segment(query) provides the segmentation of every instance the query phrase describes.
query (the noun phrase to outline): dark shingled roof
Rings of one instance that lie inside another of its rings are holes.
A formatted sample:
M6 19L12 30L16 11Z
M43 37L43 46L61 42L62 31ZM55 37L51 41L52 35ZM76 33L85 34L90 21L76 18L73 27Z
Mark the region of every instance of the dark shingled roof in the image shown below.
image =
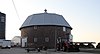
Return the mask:
M40 25L50 25L63 26L71 28L71 27L68 23L64 18L62 15L55 14L53 13L49 13L45 12L45 13L34 14L29 16L28 17L24 22L21 27L21 28L29 26Z

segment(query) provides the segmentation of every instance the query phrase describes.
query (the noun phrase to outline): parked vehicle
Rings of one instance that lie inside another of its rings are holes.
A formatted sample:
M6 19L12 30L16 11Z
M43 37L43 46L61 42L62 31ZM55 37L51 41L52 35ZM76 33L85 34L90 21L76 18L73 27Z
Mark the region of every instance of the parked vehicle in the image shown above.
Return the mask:
M79 52L80 50L79 49L79 45L75 44L72 43L74 42L66 43L68 42L64 42L57 44L57 51L62 51L67 52L65 51L70 52Z
M100 49L100 43L98 43L96 47L98 49Z
M7 48L9 48L10 50L11 46L11 40L3 40L2 45L2 49Z

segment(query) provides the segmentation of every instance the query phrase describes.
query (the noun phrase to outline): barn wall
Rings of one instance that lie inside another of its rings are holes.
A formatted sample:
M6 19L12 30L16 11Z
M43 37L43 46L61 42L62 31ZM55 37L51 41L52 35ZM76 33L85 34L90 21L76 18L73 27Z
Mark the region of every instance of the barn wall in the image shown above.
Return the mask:
M27 42L27 47L37 47L35 48L45 46L49 48L55 48L55 41L56 43L55 39L57 39L59 37L66 39L70 37L67 36L70 34L70 30L67 30L69 29L65 27L66 29L66 31L63 31L63 27L59 26L33 26L31 27L22 28L21 30L21 34L22 38L24 37L28 37Z

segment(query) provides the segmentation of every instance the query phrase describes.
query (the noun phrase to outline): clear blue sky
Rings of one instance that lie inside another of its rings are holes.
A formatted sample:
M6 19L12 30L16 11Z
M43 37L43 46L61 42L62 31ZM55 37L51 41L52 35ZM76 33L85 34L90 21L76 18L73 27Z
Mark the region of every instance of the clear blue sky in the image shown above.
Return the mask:
M73 36L73 40L76 41L93 41L100 42L100 0L13 0L15 4L16 8L18 12L19 18L17 15L13 5L12 0L0 0L0 11L4 13L6 13L7 17L5 18L7 18L6 29L6 39L11 39L15 36L20 36L20 32L19 28L20 28L22 24L29 15L37 13L42 13L44 12L44 8L45 9L49 10L46 12L51 13L56 13L62 15L63 15L63 16L69 23L72 27L73 28L72 32Z

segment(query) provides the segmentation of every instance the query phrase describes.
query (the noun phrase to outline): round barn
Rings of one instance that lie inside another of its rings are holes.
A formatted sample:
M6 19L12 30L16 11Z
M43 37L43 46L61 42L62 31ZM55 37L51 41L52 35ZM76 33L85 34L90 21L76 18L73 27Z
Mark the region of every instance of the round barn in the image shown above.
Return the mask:
M71 33L72 28L64 18L63 16L58 14L52 13L47 13L47 11L46 9L44 13L42 13L34 14L27 17L27 18L24 22L20 28L21 32L21 47L31 47L35 48L40 47L55 48L58 46L56 44L61 42L66 41L68 42L70 38L69 37Z

